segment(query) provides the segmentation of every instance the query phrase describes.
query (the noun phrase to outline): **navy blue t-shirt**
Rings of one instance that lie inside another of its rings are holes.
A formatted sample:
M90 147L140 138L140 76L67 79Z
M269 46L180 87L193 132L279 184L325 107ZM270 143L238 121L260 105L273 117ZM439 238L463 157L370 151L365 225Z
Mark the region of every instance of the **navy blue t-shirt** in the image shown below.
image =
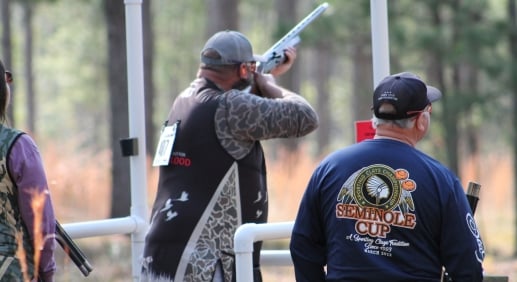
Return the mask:
M482 281L482 261L484 257L483 244L463 189L457 177L448 169L435 160L410 145L390 139L374 139L361 142L335 152L322 161L313 174L301 202L292 235L290 249L294 264L297 281L398 281L440 281L443 266L454 281Z

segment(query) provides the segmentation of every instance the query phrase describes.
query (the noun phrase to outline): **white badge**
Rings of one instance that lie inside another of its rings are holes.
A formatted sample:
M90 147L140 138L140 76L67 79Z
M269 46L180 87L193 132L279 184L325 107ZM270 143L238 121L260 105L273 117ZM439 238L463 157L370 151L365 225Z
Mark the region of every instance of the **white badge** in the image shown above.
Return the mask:
M170 159L174 144L178 125L179 121L170 126L166 126L162 131L154 158L153 162L153 166L164 166L169 164Z

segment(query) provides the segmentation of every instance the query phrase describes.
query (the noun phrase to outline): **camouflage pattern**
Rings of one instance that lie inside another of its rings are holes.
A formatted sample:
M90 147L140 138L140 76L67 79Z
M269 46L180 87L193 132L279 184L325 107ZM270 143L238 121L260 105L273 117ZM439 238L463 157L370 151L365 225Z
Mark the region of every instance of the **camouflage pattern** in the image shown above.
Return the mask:
M34 272L33 251L32 244L25 226L22 220L18 205L17 194L17 189L10 176L7 166L7 157L10 151L12 145L23 132L0 125L0 226L0 281L23 281L23 277L21 263L25 264L28 268L29 273L28 277L32 277ZM21 234L23 239L23 247L26 257L21 260L16 256L18 245L16 238L16 234Z

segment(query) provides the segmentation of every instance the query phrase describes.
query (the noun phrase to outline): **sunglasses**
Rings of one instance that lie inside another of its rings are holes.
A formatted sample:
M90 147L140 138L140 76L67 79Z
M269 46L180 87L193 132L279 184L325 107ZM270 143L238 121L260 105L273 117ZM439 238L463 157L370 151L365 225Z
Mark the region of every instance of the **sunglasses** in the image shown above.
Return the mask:
M245 63L248 68L253 72L257 71L256 70L256 62L254 61L250 61L252 62L247 62Z
M235 64L240 67L243 63L251 72L255 72L256 70L256 61L252 61L248 62L242 62Z
M11 83L13 82L13 76L11 72L9 71L5 71L5 78L6 82L10 84Z

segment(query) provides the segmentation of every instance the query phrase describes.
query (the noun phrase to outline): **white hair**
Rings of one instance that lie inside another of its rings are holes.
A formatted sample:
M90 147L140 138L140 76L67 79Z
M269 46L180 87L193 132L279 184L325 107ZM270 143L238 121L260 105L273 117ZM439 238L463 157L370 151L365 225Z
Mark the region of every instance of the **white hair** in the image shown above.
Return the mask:
M372 121L372 125L375 129L380 125L389 124L394 125L401 128L410 128L414 126L415 120L413 117L405 119L391 120L384 119L378 118L374 115L373 114L371 121Z
M414 126L415 120L413 117L408 118L404 119L391 120L378 118L374 114L371 119L373 128L377 128L379 125L388 124L394 125L400 128L410 128ZM390 114L396 113L396 111L395 107L391 104L387 103L383 103L380 107L379 112Z

